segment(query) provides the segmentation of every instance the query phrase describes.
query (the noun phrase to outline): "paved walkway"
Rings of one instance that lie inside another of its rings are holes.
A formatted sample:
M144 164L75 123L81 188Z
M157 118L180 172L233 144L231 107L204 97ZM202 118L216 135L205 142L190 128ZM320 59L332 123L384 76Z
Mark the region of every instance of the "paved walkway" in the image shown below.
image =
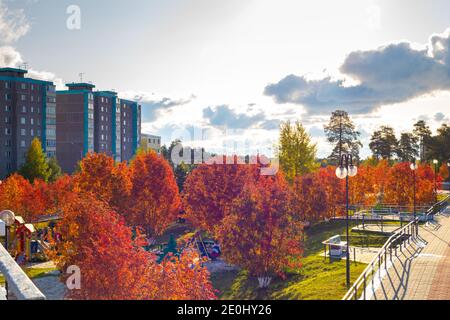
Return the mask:
M399 258L392 263L387 272L382 272L381 276L374 281L374 287L369 290L372 299L381 300L450 300L450 207L445 212L436 216L434 223L428 223L420 228L419 235L419 239L411 244L408 248L399 253Z

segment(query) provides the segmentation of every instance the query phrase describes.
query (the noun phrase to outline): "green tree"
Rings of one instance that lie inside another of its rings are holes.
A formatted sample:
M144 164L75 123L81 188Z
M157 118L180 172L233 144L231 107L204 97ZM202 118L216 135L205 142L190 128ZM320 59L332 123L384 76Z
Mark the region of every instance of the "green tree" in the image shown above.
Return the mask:
M398 148L398 142L393 128L388 126L383 126L378 130L374 131L369 146L372 151L373 155L378 159L384 159L391 160L395 154Z
M355 159L359 159L359 151L363 144L359 141L360 133L356 129L355 125L346 111L336 110L332 115L328 124L324 126L324 130L327 137L328 142L334 146L332 153L328 158L332 164L338 165L340 157L343 153L350 153Z
M420 159L422 163L428 159L428 152L430 148L431 138L432 133L428 126L424 120L421 120L414 124L414 128L413 133L418 139L420 147Z
M183 190L184 183L191 169L191 166L187 165L183 162L180 165L176 166L175 170L174 171L177 184L180 192Z
M170 234L170 236L168 244L165 248L160 256L159 255L158 263L161 263L167 255L171 254L173 256L178 256L179 254L177 247L177 243L173 234Z
M36 179L41 179L47 182L50 176L50 170L40 141L38 138L34 138L28 151L26 157L26 161L20 169L19 173L31 182L32 182Z
M57 161L56 157L51 157L48 161L47 163L49 168L50 173L48 181L50 182L54 182L55 181L61 176L62 176L62 170Z
M432 137L430 142L429 151L429 157L431 158L440 160L443 163L447 163L450 159L450 126L444 123L437 131L437 135Z
M288 180L288 181L292 182L295 177L312 171L318 167L315 160L317 151L317 145L311 142L311 138L301 123L297 121L294 125L288 121L281 124L278 150L278 154L280 165Z
M399 142L398 141L397 155L400 160L404 162L410 162L414 160L419 154L419 150L418 139L414 134L410 133L402 133Z

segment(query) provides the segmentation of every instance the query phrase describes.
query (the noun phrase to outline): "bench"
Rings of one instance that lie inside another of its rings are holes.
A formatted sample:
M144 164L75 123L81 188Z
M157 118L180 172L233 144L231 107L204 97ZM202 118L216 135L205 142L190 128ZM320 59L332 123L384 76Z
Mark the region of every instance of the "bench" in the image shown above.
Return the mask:
M341 257L346 250L347 242L343 241L341 241L341 239L340 235L336 235L321 243L323 243L325 247L325 257L327 252L327 246L330 256L331 257Z

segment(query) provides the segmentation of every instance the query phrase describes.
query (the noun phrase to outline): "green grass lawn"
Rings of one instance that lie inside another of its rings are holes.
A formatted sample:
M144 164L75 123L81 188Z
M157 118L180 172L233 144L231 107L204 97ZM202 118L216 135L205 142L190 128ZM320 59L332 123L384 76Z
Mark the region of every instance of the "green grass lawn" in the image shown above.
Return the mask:
M48 273L56 270L56 268L29 268L25 269L25 273L29 276L28 277L32 279L37 278L43 277L47 275ZM0 284L4 284L5 281L3 276L1 274L0 276Z
M268 289L259 289L257 279L249 276L246 271L231 271L212 274L211 279L214 286L218 291L218 297L225 300L232 299L242 299L246 300L261 299L310 300L340 300L347 291L345 283L345 260L336 260L331 262L320 255L323 249L322 241L338 234L342 236L345 234L345 221L339 221L319 223L306 231L305 256L302 260L303 266L296 270L291 270L286 274L286 279L274 278ZM351 262L351 282L355 281L365 268L367 264ZM387 237L369 236L369 246L381 247ZM350 243L357 246L359 237L350 237ZM351 223L351 227L357 224Z

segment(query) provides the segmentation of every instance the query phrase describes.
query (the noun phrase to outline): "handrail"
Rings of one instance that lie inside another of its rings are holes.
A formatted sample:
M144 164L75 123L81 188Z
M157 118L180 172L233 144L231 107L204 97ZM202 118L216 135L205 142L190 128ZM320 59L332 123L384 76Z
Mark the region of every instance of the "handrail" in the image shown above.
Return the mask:
M367 282L369 281L374 282L374 276L376 272L381 273L381 268L383 263L387 271L388 256L392 263L393 250L396 258L398 248L401 252L404 247L405 249L407 242L409 245L411 238L415 239L418 235L420 218L416 217L415 219L399 230L394 233L386 242L379 252L372 260L362 273L353 284L345 295L342 300L358 300L361 294L363 299L366 299ZM447 206L450 201L450 195L443 200L435 204L427 210L426 215L428 217L440 212L443 208ZM398 241L400 241L400 245L398 247ZM359 291L362 287L362 292Z

